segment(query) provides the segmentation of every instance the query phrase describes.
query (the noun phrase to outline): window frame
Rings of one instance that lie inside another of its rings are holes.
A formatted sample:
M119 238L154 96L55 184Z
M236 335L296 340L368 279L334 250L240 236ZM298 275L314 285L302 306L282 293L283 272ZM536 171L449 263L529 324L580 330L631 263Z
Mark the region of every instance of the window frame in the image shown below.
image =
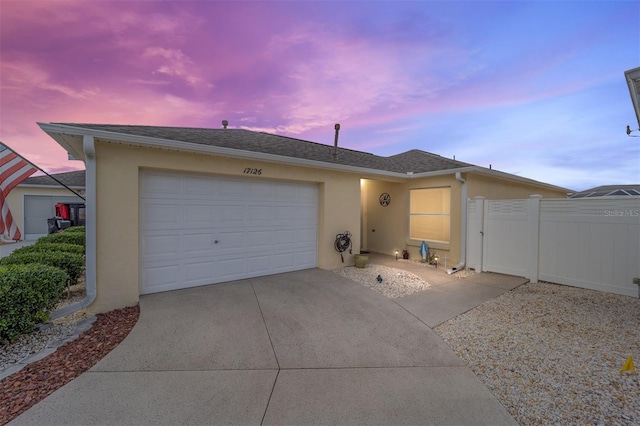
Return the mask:
M444 186L427 187L413 188L409 189L409 206L408 235L410 241L426 241L444 246L449 246L451 241L451 220L452 216L451 212L452 208L451 190L451 186L443 185ZM436 212L424 212L414 213L412 207L412 200L413 194L417 194L417 191L434 190L442 190L444 189L448 190L448 213ZM412 219L415 217L448 217L448 239L446 240L431 239L413 235L412 232Z

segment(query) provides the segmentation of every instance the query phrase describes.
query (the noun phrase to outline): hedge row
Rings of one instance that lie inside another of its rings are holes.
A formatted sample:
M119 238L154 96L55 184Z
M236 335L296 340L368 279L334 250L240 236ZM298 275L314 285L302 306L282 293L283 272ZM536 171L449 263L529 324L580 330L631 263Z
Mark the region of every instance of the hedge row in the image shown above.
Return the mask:
M27 246L22 247L17 249L12 252L13 255L18 254L30 253L37 252L63 252L79 254L85 254L85 247L81 245L65 243L50 243L46 244L35 244Z
M66 272L73 283L75 283L81 274L84 266L84 258L82 255L68 252L46 252L41 252L13 253L7 257L0 259L0 265L27 264L40 264L47 265L59 268Z
M78 232L83 233L85 232L85 226L74 226L64 230L63 232L68 233L74 233Z
M47 321L50 310L55 306L64 290L68 276L66 272L56 267L40 264L18 264L12 265L0 266L0 341L6 341L11 342L21 334L31 332L37 324Z
M77 231L68 232L68 229L60 233L50 234L46 236L39 238L35 244L38 245L42 244L61 243L80 245L85 246L85 233Z

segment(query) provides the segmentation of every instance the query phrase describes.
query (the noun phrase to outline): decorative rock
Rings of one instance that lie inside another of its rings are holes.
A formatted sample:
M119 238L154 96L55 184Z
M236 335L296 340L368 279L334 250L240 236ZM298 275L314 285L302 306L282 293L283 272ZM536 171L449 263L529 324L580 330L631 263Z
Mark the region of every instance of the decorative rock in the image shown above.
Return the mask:
M393 268L371 264L367 264L364 268L346 267L340 269L334 270L335 273L360 283L390 298L395 298L404 296L427 289L430 285L413 273Z

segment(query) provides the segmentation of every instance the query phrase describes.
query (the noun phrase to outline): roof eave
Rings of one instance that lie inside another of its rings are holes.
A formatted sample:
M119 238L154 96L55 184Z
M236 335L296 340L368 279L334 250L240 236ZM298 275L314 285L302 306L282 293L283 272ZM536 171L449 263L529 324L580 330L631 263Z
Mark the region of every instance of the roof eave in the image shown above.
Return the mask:
M640 67L625 71L625 76L630 93L631 98L635 113L639 128L640 128L640 101L639 97L640 89Z
M99 139L107 140L114 143L127 144L133 146L148 147L200 154L215 155L243 159L247 159L306 167L311 167L336 171L350 172L367 176L381 176L398 179L408 177L405 173L396 172L339 164L333 164L325 162L251 151L165 139L98 130L60 124L38 123L41 129L47 133L73 156L79 159L84 159L84 153L81 149L82 145L77 146L71 141L66 136L92 136Z

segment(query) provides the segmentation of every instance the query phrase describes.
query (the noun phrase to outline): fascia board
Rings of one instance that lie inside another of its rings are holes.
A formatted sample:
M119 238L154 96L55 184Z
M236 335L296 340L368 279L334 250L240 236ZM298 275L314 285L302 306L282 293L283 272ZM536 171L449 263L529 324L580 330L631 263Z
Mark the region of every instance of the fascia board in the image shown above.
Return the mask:
M202 154L217 155L236 158L310 167L338 171L394 178L406 178L407 174L403 173L337 164L332 164L320 161L303 159L272 154L207 145L142 136L125 134L65 125L38 123L40 127L66 149L73 148L62 135L84 136L86 135L116 143L127 144L134 146L148 147ZM75 150L71 154L75 156ZM84 157L83 153L80 158Z
M624 72L631 98L634 109L638 123L639 129L640 127L640 67L633 69Z

